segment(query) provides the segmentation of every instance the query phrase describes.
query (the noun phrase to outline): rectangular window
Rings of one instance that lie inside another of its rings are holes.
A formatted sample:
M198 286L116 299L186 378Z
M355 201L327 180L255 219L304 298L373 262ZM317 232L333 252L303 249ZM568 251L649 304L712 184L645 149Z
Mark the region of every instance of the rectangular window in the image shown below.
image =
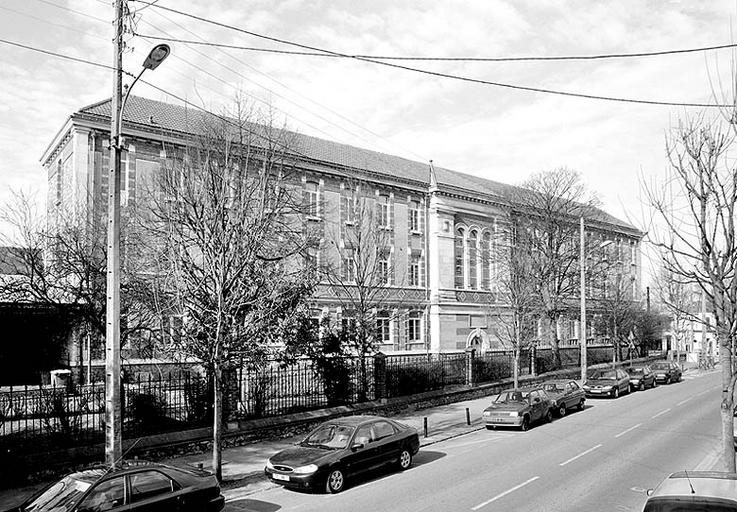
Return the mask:
M414 318L412 317L408 319L408 342L413 343L420 342L422 338L421 333L421 322L420 318Z
M376 218L378 227L387 229L391 229L393 221L392 216L392 207L389 195L379 195L376 200Z
M409 207L408 212L408 227L410 232L415 233L421 233L421 227L420 223L421 215L420 204L416 201L412 201Z
M411 257L409 272L409 285L415 287L421 286L420 275L420 264L419 257L415 256Z
M383 344L387 344L391 343L390 330L390 320L388 316L382 316L377 317L376 323L377 331L377 339L379 343Z
M343 254L341 260L341 265L342 277L343 281L348 282L355 282L355 266L353 249L347 249L343 249Z
M389 259L390 255L386 252L379 252L378 257L377 264L377 268L379 280L382 284L390 284L390 263Z
M318 204L318 197L319 185L314 182L307 182L303 191L303 206L305 214L309 217L318 217L319 213Z

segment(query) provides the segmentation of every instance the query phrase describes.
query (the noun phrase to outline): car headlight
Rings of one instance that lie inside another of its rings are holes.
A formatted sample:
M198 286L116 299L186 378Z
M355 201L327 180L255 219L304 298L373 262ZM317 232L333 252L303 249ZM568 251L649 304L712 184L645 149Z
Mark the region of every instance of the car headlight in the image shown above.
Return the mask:
M514 412L510 412L510 416L514 417L518 417L519 416L519 412L517 411L512 411Z
M608 385L606 386L602 386L602 389L605 390L610 390L614 387L612 385Z
M310 464L308 465L307 465L295 468L293 471L294 474L301 474L305 475L307 474L311 474L317 471L318 467L318 466L314 464Z
M274 465L271 463L270 459L267 459L266 464L266 468L270 469L274 469Z
M483 416L487 417L491 415L491 412L489 411L484 411L483 414Z

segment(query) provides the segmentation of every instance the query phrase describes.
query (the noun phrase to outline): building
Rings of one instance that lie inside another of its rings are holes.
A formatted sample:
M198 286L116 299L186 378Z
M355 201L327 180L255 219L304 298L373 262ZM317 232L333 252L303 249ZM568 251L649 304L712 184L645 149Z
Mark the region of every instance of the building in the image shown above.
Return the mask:
M385 352L441 352L462 350L469 346L478 346L483 350L501 347L487 313L494 286L494 260L485 256L499 230L514 210L514 198L519 188L419 162L294 133L299 179L308 208L307 221L327 233L330 226L351 224L349 205L359 192L376 204L379 221L391 238L390 248L384 256L387 282L381 307L377 314L380 349ZM48 181L48 219L53 222L61 208L99 224L106 215L111 101L107 100L87 106L72 114L48 146L41 159ZM130 97L126 106L123 123L122 206L134 203L141 187L149 186L165 164L172 146L183 145L205 113L138 97ZM600 211L586 222L589 236L614 242L619 260L632 280L632 300L639 300L641 232L630 225ZM314 297L313 316L350 322L350 311L342 311L337 304L334 287L322 285ZM560 338L573 344L579 336L575 312L557 326ZM318 251L315 256L318 260L325 255ZM350 278L350 268L342 268Z

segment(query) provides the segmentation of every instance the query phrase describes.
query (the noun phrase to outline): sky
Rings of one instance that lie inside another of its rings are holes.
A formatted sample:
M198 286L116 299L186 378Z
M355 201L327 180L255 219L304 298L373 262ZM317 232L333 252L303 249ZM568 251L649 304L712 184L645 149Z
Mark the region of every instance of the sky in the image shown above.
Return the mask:
M290 130L416 160L506 183L519 184L536 172L565 167L577 170L608 212L646 230L649 216L641 188L642 181L657 181L667 167L665 148L666 133L681 119L699 112L699 108L614 102L539 93L451 79L349 59L280 54L170 42L172 54L157 70L147 72L143 79L170 93L218 113L231 105L238 94L258 108L269 107ZM158 0L155 5L129 0L132 21L123 68L135 74L158 37L279 50L305 50L244 33L249 32L344 54L413 57L517 57L584 56L688 49L730 44L737 4L725 1L688 2L676 0L562 1L543 0L467 2L451 0L390 1L322 0L223 0ZM8 203L19 190L45 199L47 185L39 158L71 113L111 95L113 71L17 47L14 43L106 65L112 65L113 9L110 0L0 0L0 206ZM679 103L719 103L731 97L732 49L633 58L534 62L388 61L404 66L491 82L600 96ZM175 103L179 100L144 83L137 83L133 94ZM221 25L209 23L165 9L174 9Z

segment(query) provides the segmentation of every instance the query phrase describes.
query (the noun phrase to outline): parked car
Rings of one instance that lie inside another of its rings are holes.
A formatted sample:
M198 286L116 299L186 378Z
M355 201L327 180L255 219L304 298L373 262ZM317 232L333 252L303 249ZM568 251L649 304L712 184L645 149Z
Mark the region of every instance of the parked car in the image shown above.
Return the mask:
M511 389L500 393L495 399L490 406L483 411L483 417L487 429L493 429L498 426L517 427L524 431L528 430L530 425L538 421L551 422L553 414L553 404L546 391L541 388L532 388L528 389Z
M587 397L592 396L609 396L616 399L621 394L629 393L630 379L627 373L620 369L598 369L590 372L585 383L583 384L583 388Z
M224 508L224 498L220 493L220 488L214 476L207 471L177 468L160 464L132 461L122 463L119 468L95 467L70 474L44 488L11 511L18 512L99 512L111 510L173 512L218 512Z
M576 408L583 411L585 404L585 392L575 380L552 380L543 383L543 388L551 399L553 408L560 417L565 416L569 408Z
M700 511L725 512L737 512L737 473L729 473L713 471L681 471L672 474L662 482L655 489L648 490L649 497L644 505L643 512Z
M662 383L668 384L680 381L682 377L682 372L679 366L675 362L661 361L662 362L657 362L651 365L651 368L655 374L656 381L659 383L664 382Z
M306 438L295 446L281 451L269 458L266 464L265 473L274 482L289 487L316 490L323 488L328 492L335 493L342 491L348 478L383 465L391 464L402 470L409 468L413 458L419 450L419 436L414 428L392 420L376 416L350 416L325 422L312 431Z
M630 390L643 390L657 386L655 375L649 366L645 365L643 366L636 366L628 367L626 370L630 378Z

